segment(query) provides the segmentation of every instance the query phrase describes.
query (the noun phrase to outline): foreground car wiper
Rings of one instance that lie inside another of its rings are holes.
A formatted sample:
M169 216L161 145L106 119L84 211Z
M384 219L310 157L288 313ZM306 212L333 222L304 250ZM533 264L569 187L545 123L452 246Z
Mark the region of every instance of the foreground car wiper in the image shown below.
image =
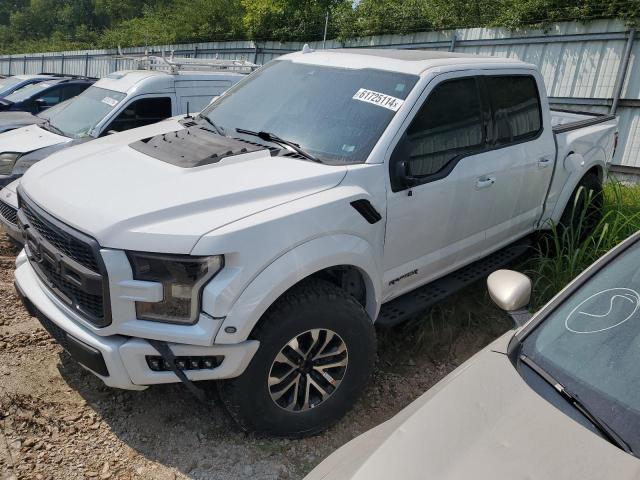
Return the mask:
M525 364L552 386L561 396L575 407L585 417L612 443L628 453L633 454L632 450L628 443L623 440L617 433L602 420L592 413L588 407L583 403L575 393L570 392L549 373L540 366L533 360L522 353L519 358Z
M202 119L206 121L209 125L213 127L216 132L217 133L222 136L226 136L223 127L222 127L218 125L209 118L208 116L204 115L198 115L196 118L197 120Z
M305 151L297 144L293 142L284 139L272 133L263 131L257 132L240 128L236 128L236 132L247 135L256 136L266 141L283 145L288 147L300 155L308 159L318 163L322 163L321 161L309 153Z
M40 124L45 126L45 129L57 134L61 136L68 136L60 129L52 125L49 119L45 118L43 124Z

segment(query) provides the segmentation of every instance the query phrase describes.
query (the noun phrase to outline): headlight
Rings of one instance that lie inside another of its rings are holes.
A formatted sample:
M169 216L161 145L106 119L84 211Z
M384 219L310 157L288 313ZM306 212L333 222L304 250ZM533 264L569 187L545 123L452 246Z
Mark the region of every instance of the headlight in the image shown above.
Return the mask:
M14 165L16 161L20 155L19 153L7 152L3 152L5 153L0 153L0 174L7 175L11 174Z
M161 302L136 302L136 314L138 319L175 323L191 324L196 322L199 315L202 286L223 267L223 256L200 257L185 255L170 255L135 252L128 252L135 279L162 283L164 295Z

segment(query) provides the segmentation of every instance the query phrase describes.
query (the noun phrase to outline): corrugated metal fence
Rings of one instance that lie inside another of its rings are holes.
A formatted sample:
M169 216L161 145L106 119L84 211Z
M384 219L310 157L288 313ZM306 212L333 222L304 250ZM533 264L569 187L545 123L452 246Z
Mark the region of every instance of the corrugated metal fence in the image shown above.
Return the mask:
M308 42L312 48L361 48L365 47L384 48L433 49L516 58L538 65L543 75L552 104L593 111L608 111L615 108L620 118L620 147L613 163L621 170L640 170L640 40L634 43L635 33L623 23L615 20L603 20L583 24L574 22L556 24L547 30L512 31L496 28L477 28L415 33L407 35L386 35L349 40L343 43L331 40L326 42ZM101 77L111 72L134 67L131 61L116 58L116 52L111 50L85 50L0 57L0 74L51 72ZM237 41L174 45L147 47L150 53L174 51L175 55L203 58L241 58L262 64L280 55L303 48L303 42L263 42ZM146 48L124 48L124 54L143 54Z

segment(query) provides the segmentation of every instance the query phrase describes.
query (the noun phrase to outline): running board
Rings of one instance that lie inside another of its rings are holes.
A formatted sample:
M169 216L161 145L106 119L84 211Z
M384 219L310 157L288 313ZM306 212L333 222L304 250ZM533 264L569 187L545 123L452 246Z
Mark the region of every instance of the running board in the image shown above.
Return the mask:
M531 240L527 237L482 259L468 265L428 284L394 299L382 305L381 309L376 321L377 326L387 328L395 326L407 320L416 314L427 309L450 295L479 280L486 277L494 271L505 267L524 254L531 247Z

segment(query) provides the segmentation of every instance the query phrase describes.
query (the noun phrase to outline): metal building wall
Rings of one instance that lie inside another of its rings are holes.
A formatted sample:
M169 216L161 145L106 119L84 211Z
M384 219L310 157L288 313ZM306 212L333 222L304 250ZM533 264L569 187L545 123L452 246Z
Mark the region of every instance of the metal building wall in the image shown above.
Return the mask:
M331 40L326 42L325 48L386 48L433 49L517 58L538 65L544 77L548 93L553 104L570 108L594 111L609 111L615 102L620 121L620 146L614 162L622 170L640 168L640 40L630 43L628 38L634 36L623 22L612 20L602 20L584 24L575 22L556 24L544 31L538 30L511 31L498 28L477 28L415 33L407 35L386 35L348 40L344 43ZM116 58L113 50L87 50L0 57L0 74L36 73L41 71L102 77L112 71L133 68L133 62ZM204 58L242 58L258 63L265 63L280 55L303 48L303 42L263 42L238 41L156 46L147 48L150 53L174 51L176 56L186 56ZM623 86L616 88L624 73L625 47L632 45ZM146 48L124 48L124 54L143 54ZM323 48L323 41L309 43L312 48ZM620 100L616 100L618 89L621 93Z

